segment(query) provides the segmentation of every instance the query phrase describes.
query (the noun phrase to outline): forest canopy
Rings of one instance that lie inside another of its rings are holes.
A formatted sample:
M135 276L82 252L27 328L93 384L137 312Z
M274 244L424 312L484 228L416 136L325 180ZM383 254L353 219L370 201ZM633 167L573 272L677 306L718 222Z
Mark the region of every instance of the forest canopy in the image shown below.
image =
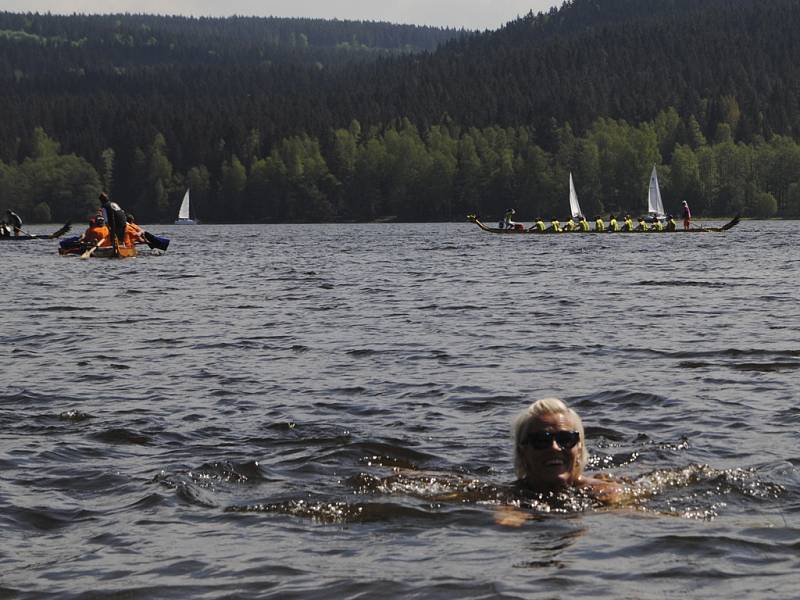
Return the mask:
M512 205L524 218L565 216L568 176L572 171L583 207L590 213L644 211L649 172L656 164L667 211L687 199L696 215L800 216L800 26L800 3L792 0L574 0L546 13L530 14L498 30L482 33L366 22L250 18L202 19L140 15L55 15L0 13L0 104L5 124L0 130L0 209L15 208L27 221L81 219L92 209L102 188L143 221L172 221L185 188L191 188L196 212L203 221L260 222L396 219L411 220L461 220L468 211L496 217Z

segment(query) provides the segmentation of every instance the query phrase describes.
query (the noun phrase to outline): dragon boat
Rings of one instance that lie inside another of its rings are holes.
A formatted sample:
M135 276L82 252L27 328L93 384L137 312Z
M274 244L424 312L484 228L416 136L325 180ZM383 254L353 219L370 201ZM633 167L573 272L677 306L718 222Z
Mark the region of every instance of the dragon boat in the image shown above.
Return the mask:
M523 234L524 235L563 235L581 234L585 235L608 234L672 234L720 232L725 232L736 226L740 221L740 216L737 216L727 223L718 227L693 227L687 230L680 228L673 230L669 230L665 229L660 231L652 229L644 231L634 229L630 231L625 230L611 231L607 229L599 232L594 230L586 231L575 230L571 231L554 231L550 229L542 232L533 228L527 228L520 224L507 228L492 227L485 224L478 219L476 215L471 214L466 216L469 221L474 223L484 231L491 233L509 235Z

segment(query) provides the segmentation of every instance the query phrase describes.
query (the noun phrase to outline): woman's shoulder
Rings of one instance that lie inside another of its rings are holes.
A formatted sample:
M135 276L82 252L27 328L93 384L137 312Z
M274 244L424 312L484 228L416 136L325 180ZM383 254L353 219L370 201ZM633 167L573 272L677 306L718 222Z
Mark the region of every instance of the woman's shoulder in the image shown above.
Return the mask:
M606 474L595 474L591 476L586 475L582 476L578 486L590 494L594 499L605 504L612 504L622 502L626 494L626 487L622 482L615 480Z

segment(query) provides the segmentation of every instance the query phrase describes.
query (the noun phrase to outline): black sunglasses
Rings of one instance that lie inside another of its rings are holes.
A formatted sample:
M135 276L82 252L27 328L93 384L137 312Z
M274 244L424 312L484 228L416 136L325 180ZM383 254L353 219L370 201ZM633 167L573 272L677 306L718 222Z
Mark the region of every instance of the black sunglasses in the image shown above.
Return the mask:
M580 433L576 431L567 431L545 432L534 432L530 433L522 440L521 445L526 445L538 450L546 449L551 447L554 439L560 449L566 450L571 449L579 443L580 439Z

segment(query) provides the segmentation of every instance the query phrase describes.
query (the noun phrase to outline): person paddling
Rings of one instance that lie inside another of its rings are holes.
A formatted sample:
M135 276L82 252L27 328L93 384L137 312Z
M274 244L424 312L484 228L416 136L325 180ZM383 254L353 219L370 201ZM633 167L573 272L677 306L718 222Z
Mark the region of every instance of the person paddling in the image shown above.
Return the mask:
M605 224L603 219L602 216L597 216L595 220L595 231L598 232L605 232L606 230Z
M135 221L134 215L131 212L126 214L125 243L125 247L135 247L135 244L146 243L145 232Z
M546 226L544 222L541 218L542 217L538 217L530 229L535 231L538 233L544 233L546 230Z
M669 214L671 215L668 215L668 220L666 226L666 230L670 232L673 232L677 230L677 225L674 219L673 215Z
M89 226L85 231L82 237L82 241L85 245L92 246L96 245L107 246L111 245L109 228L106 225L105 219L101 214L89 220Z
M20 235L22 226L22 220L20 216L16 213L9 209L6 212L8 219L8 223L13 229L14 236L17 237Z

